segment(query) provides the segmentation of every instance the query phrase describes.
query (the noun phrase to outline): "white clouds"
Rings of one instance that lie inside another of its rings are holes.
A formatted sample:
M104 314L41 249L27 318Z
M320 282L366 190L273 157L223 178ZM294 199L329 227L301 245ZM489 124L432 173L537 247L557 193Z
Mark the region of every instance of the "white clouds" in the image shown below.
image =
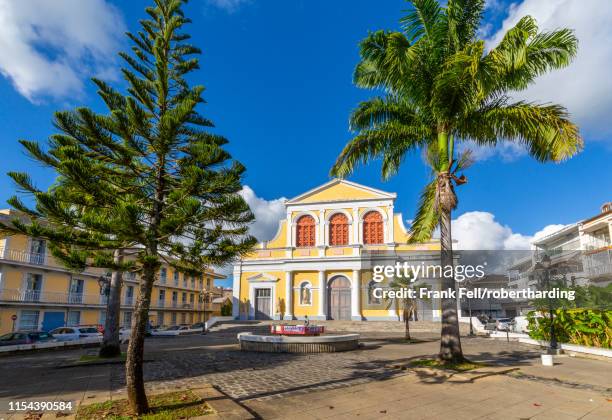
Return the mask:
M457 249L468 250L527 250L532 249L531 242L550 234L565 227L565 225L557 224L548 225L532 235L515 232L509 226L503 225L497 221L492 213L480 211L475 211L462 214L452 221L452 231L453 239L458 241ZM248 186L244 186L241 194L248 203L256 217L256 221L251 227L251 234L261 241L271 240L277 232L280 221L286 217L284 203L286 199L283 197L269 201L261 198ZM406 226L410 226L412 220L406 220ZM438 229L434 236L439 236Z
M20 0L0 0L0 72L11 81L17 90L31 101L44 97L62 98L81 93L83 85L83 79L94 74L108 76L114 74L110 66L118 49L119 40L126 30L120 13L111 5L104 0Z
M207 0L207 3L212 6L216 7L225 11L228 13L233 13L239 9L243 5L247 4L251 2L251 0Z
M496 45L508 29L515 25L522 16L530 15L536 19L541 30L550 30L566 27L574 29L579 41L578 55L573 63L567 68L549 73L538 79L537 83L524 92L517 94L520 98L533 101L559 103L567 107L590 140L611 139L608 135L612 133L612 127L608 123L608 117L612 110L612 77L609 77L609 70L612 66L612 8L608 0L532 0L525 0L521 3L511 6L500 30L488 40L490 46Z
M242 189L241 194L250 207L255 216L256 220L250 229L250 233L260 241L264 241L272 239L277 232L280 220L286 216L284 204L286 198L283 197L268 201L264 199L257 197L255 193L250 187L245 185Z
M503 162L510 162L526 155L527 151L522 144L511 142L502 142L495 147L482 146L470 141L465 141L459 144L458 149L459 152L468 149L472 151L472 157L477 161L485 160L495 156L499 157Z
M256 218L255 222L250 227L250 233L260 241L266 241L272 239L277 232L280 222L286 215L284 204L286 198L282 197L277 199L267 200L257 197L253 189L245 185L240 193L245 200L249 205ZM232 264L228 264L220 267L215 267L215 271L230 278L232 277L233 268Z
M532 235L526 235L514 232L510 227L501 224L495 220L495 216L488 212L475 211L464 213L452 222L452 231L453 239L458 241L458 249L469 250L528 250L532 248L531 242L537 239L548 235L564 227L564 225L549 225Z

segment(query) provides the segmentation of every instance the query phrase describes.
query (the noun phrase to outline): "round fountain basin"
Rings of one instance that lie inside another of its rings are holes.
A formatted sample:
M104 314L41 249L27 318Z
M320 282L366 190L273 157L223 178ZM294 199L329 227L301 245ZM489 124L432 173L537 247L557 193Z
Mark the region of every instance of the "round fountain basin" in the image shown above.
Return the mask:
M270 352L277 353L323 353L347 351L357 349L359 345L359 334L330 335L310 336L283 336L257 335L247 332L238 334L238 340L242 351Z

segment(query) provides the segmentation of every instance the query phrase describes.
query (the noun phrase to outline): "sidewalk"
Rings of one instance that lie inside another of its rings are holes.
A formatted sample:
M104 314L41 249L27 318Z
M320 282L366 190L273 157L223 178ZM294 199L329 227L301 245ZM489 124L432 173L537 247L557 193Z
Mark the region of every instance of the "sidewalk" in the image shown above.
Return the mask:
M576 388L597 390L608 395L612 398L612 362L604 360L599 360L562 355L554 357L554 367L543 367L538 359L532 360L530 365L521 366L516 376L530 376L536 379L543 379L542 383L559 383L566 386Z
M460 419L548 419L555 420L574 419L595 420L612 419L612 402L599 393L541 384L536 382L518 380L507 376L494 376L463 384L439 383L432 385L424 384L417 375L407 375L385 381L373 382L346 388L262 401L248 401L244 404L264 419L319 419L332 418L336 420L347 419L433 419L437 418Z

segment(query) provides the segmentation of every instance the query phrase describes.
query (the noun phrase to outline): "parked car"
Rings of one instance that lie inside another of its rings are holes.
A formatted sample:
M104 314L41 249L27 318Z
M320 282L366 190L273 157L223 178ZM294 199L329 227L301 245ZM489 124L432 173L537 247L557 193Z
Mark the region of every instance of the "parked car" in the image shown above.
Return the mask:
M132 331L131 328L122 326L119 330L120 340L121 343L127 343L129 340L131 336ZM154 331L150 325L151 324L147 324L145 331L145 337L149 337L151 336L153 331Z
M489 319L484 322L484 329L488 331L495 331L497 326L497 323L495 319Z
M40 331L18 331L5 334L0 337L0 346L4 346L26 344L31 344L39 342L44 342L55 341L55 338L50 334L46 332Z
M191 330L189 326L183 325L178 325L176 326L172 326L162 330L159 330L152 332L152 335L157 336L175 336L188 333L192 331Z
M131 329L129 328L124 327L120 327L119 332L120 342L123 343L127 343L129 340L131 336Z
M81 339L92 338L102 338L102 334L98 330L96 327L86 326L77 326L75 327L60 327L50 331L51 334L59 341L72 341Z
M496 330L501 331L509 331L512 329L513 323L513 318L499 318L495 320L496 325L495 326Z
M205 323L201 322L198 322L191 325L190 328L191 330L199 332L205 332Z

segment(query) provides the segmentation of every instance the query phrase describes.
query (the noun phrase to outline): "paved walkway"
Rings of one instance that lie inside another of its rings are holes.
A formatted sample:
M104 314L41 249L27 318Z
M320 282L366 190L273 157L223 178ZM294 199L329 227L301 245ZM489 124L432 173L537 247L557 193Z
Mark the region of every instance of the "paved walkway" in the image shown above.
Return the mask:
M595 420L612 419L612 403L599 393L546 385L534 382L527 382L502 376L495 376L460 384L441 383L426 386L418 375L407 375L385 381L371 382L351 387L265 401L247 401L246 405L264 419L347 419L476 419L542 419L559 420L572 419Z
M232 323L219 326L216 331L206 335L147 339L145 349L145 379L150 390L160 390L196 387L210 382L222 392L265 418L279 416L273 412L283 406L290 407L295 399L303 402L318 395L324 401L328 396L333 407L342 407L341 401L361 389L380 394L382 398L387 398L387 389L404 389L402 398L417 403L416 395L424 395L423 408L430 394L437 395L442 407L452 407L465 401L481 403L480 396L488 395L494 408L526 403L526 399L515 401L514 394L520 391L547 401L550 395L560 395L564 403L570 400L565 393L591 399L596 406L575 402L582 416L596 409L598 404L612 397L612 362L559 356L556 367L546 369L539 364L539 352L533 347L511 342L466 337L462 341L465 353L470 359L521 368L510 376L480 379L474 382L457 383L423 371L401 370L390 366L405 364L411 360L434 355L439 348L437 326L425 323L415 325L414 334L422 342L410 344L403 342L401 330L395 325L370 323L370 331L360 323L364 347L357 351L340 353L303 355L240 352L236 345L236 333L243 331L263 331L268 329L266 324ZM96 350L79 349L70 351L32 354L0 358L3 367L0 385L0 401L28 399L32 400L85 401L102 398L115 398L124 391L125 381L123 364L68 367L82 355ZM361 398L353 399L353 411L361 408ZM364 410L375 410L373 403L381 400L374 398ZM310 418L322 417L325 410L309 414ZM342 325L343 331L350 331L350 324ZM385 414L391 415L394 411L389 405ZM535 399L533 407L543 407ZM329 408L334 416L341 413ZM259 413L266 406L271 411ZM399 399L388 401L399 404ZM470 393L477 394L468 399Z

